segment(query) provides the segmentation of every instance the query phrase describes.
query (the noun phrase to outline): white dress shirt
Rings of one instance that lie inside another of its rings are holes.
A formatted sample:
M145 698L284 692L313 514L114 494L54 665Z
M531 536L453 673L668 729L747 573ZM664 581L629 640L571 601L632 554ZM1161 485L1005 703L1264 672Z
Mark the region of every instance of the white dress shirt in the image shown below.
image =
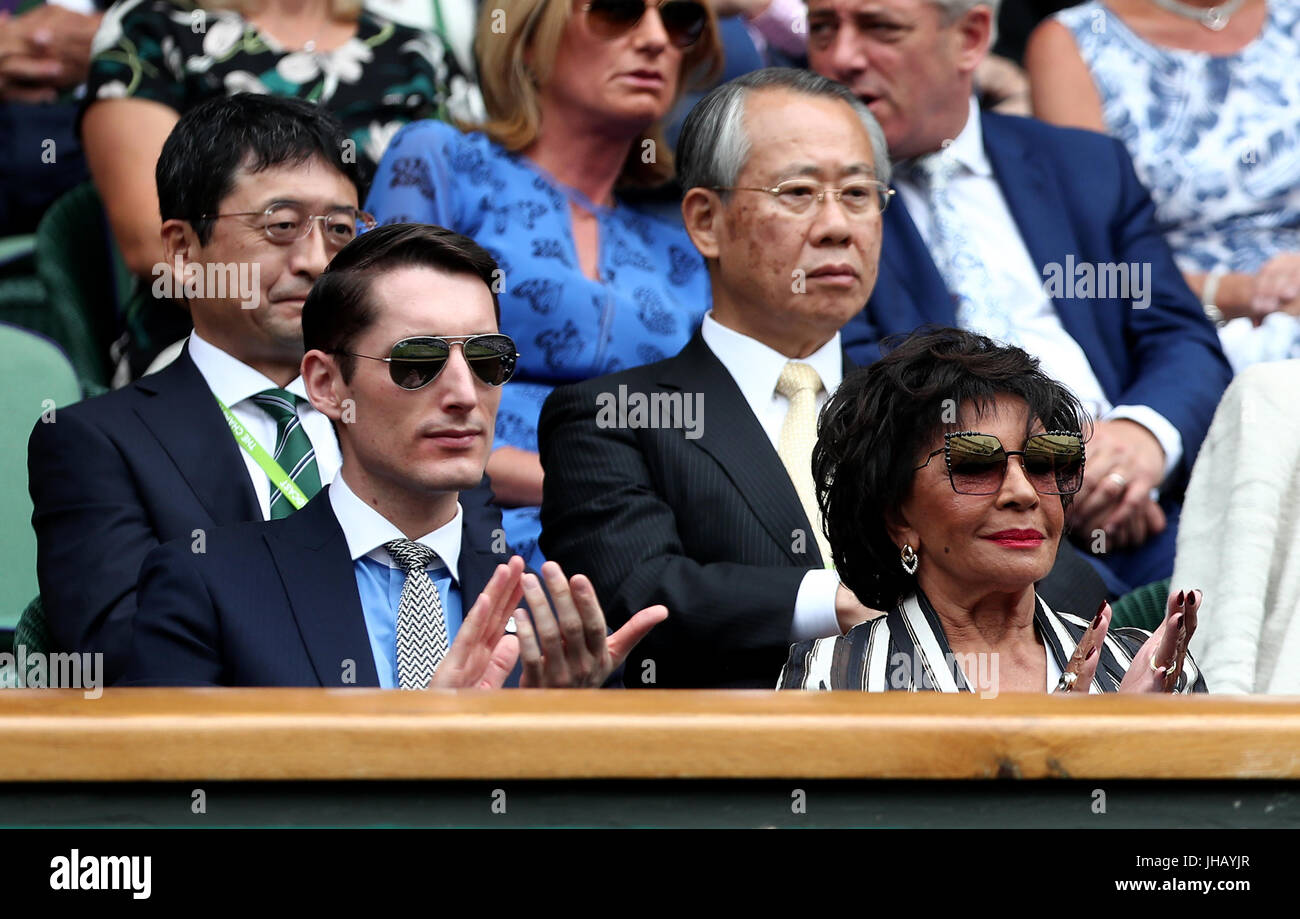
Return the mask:
M1111 406L1084 352L1062 325L1041 275L1010 212L985 151L978 105L972 96L966 125L947 150L961 166L948 187L958 222L972 230L969 236L988 272L993 287L988 300L1003 306L1014 318L1010 343L1039 358L1044 373L1069 387L1094 418L1110 420L1129 419L1150 430L1165 451L1165 476L1177 466L1182 454L1181 434L1173 424L1149 406L1133 405ZM930 246L934 226L928 198L910 179L906 168L895 172L895 185L922 239ZM978 327L968 330L983 333Z
M785 366L791 359L762 343L720 324L709 313L703 319L701 334L706 344L729 372L776 450L790 400L776 391L777 382ZM834 569L812 569L804 576L797 594L790 637L792 642L839 635L841 631L835 611L835 600L840 581ZM824 388L815 398L818 413L843 379L843 353L840 337L837 332L834 337L814 353L800 360L817 370Z
M206 341L195 332L190 335L188 346L190 356L211 390L269 453L274 454L277 436L277 424L271 416L251 400L252 396L271 388L280 388L306 399L305 388L300 376L281 388L264 375ZM320 482L324 488L333 480L341 464L341 456L331 422L306 400L297 405L301 425L314 449ZM246 450L236 445L243 458L261 509L263 520L270 517L271 484L267 474Z
M367 557L395 570L399 568L384 545L393 540L408 538L394 524L360 499L350 488L342 475L336 475L329 486L329 500L344 534L352 561ZM459 582L458 567L461 551L463 510L457 502L455 515L450 521L416 540L437 552L438 563L446 566L453 580Z

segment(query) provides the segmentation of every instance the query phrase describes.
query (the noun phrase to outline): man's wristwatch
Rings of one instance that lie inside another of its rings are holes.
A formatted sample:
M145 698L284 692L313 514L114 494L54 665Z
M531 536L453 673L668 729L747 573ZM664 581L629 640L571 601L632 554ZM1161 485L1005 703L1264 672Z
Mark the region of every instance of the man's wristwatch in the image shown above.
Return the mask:
M1227 320L1216 304L1218 291L1221 280L1228 272L1226 268L1218 267L1208 273L1203 284L1201 302L1206 316L1219 327L1225 325Z

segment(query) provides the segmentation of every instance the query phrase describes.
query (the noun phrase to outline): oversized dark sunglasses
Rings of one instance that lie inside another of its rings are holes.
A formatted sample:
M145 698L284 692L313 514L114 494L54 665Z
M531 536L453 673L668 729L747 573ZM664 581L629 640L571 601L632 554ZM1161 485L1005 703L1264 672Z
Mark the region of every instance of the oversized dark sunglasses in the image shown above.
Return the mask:
M1078 434L1066 432L1047 432L1027 437L1022 451L1006 451L997 436L976 432L964 431L945 434L945 446L930 453L918 470L927 466L934 456L944 453L951 486L957 494L980 495L996 494L1002 488L1010 456L1020 456L1026 477L1040 495L1065 495L1078 493L1082 485L1085 460L1083 441Z
M649 4L643 0L590 0L582 6L592 32L602 39L613 39L635 28L642 19ZM677 48L684 49L694 45L700 38L707 24L708 14L704 5L694 0L669 0L654 4L657 8L670 41Z
M491 386L501 386L513 376L518 357L513 340L505 334L493 333L467 336L421 336L402 339L395 343L387 357L377 357L341 350L337 352L367 359L388 362L391 380L405 390L418 390L436 379L448 362L453 345L460 344L469 367L480 380Z

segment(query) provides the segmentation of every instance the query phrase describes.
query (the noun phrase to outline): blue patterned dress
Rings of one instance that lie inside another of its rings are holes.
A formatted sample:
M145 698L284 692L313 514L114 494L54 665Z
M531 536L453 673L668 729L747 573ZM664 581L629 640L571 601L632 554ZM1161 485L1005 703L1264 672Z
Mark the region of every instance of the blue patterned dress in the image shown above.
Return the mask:
M516 376L503 388L494 444L537 452L537 424L543 402L554 387L672 356L686 344L712 303L705 264L683 229L621 204L611 208L595 206L579 192L560 183L523 156L506 151L482 133L463 133L443 122L423 121L404 127L392 141L378 169L366 207L382 223L425 222L444 226L474 238L494 256L503 270L501 330L514 337L521 355ZM570 200L597 215L600 281L585 277L579 265L572 231ZM505 511L506 537L531 565L542 563L535 544L540 530L539 510L531 507Z
M1235 54L1223 56L1153 45L1136 34L1100 0L1093 0L1054 15L1070 31L1100 95L1107 130L1125 144L1153 201L1178 265L1185 272L1207 272L1217 267L1253 274L1276 254L1300 252L1300 3L1273 1L1259 37ZM1236 370L1256 361L1300 357L1300 321L1290 315L1274 314L1257 330L1245 318L1230 323L1220 332L1224 347Z

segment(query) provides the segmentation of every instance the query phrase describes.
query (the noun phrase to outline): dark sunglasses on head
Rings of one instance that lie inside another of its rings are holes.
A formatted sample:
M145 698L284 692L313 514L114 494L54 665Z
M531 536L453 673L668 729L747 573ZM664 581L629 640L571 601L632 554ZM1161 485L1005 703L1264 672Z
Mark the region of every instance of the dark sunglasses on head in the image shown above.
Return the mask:
M615 38L635 28L641 20L649 4L644 0L590 0L582 6L593 34L604 39ZM694 0L668 0L654 4L657 8L670 41L675 47L682 49L692 46L701 36L707 24L708 12L704 5Z
M1025 476L1040 495L1064 495L1077 493L1082 485L1085 459L1083 442L1079 434L1064 432L1048 432L1027 437L1022 451L1006 451L996 435L965 431L945 434L945 446L930 453L923 464L915 469L925 468L934 456L944 453L951 486L955 493L973 495L994 495L1002 488L1010 456L1021 456Z
M492 333L468 336L420 336L403 339L394 344L388 357L376 357L343 350L337 352L367 359L388 362L391 380L405 390L418 390L433 381L448 363L453 344L460 344L469 367L480 380L491 386L501 386L513 376L518 356L513 340L505 334Z

